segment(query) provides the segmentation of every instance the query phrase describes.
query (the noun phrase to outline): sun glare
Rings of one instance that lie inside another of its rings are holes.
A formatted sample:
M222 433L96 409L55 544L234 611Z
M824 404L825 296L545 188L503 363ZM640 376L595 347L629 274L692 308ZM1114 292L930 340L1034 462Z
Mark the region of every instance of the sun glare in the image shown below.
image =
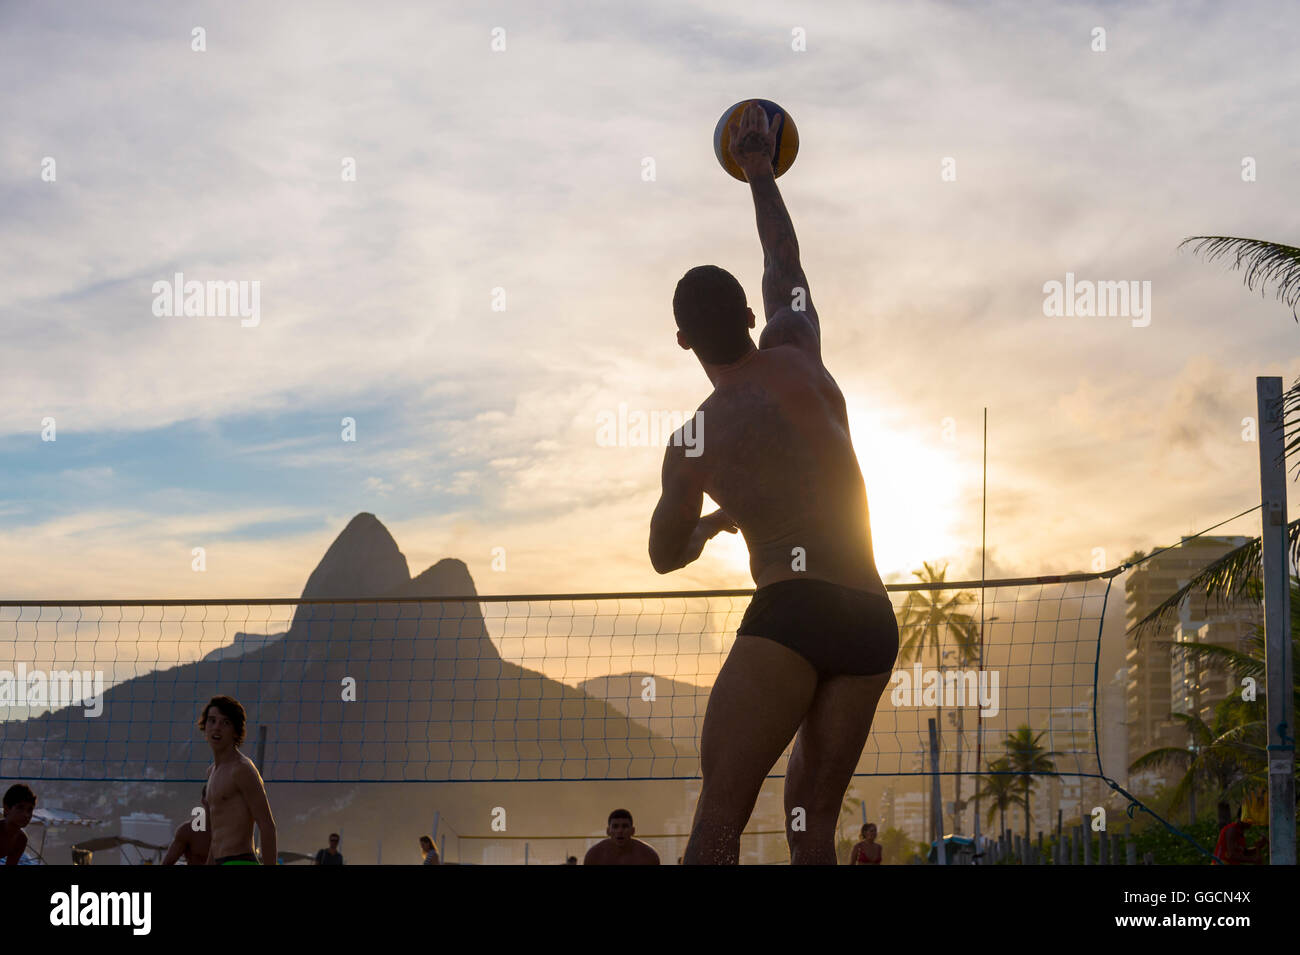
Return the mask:
M963 459L958 445L943 444L937 424L931 441L893 430L882 422L883 415L850 401L848 410L852 436L867 489L873 546L878 570L883 578L900 575L909 581L923 561L952 560L979 542L961 540L956 529L970 508L979 509L978 486L974 495L962 493L970 484L970 464Z
M963 541L956 530L963 518L979 520L978 474L956 446L943 443L937 425L931 441L891 429L882 422L883 414L849 402L849 416L852 436L866 485L872 525L872 537L877 567L882 577L911 580L923 561L950 561L978 545L978 541ZM712 539L707 552L730 569L748 578L749 554L742 536L723 533ZM709 514L717 505L706 497L704 512Z

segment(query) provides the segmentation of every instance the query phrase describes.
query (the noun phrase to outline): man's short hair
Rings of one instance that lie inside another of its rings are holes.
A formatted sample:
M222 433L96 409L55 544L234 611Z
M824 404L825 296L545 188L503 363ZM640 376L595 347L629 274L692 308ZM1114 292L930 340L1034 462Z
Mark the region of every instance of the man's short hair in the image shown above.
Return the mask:
M15 806L27 803L35 805L37 797L31 787L23 783L15 783L5 793L3 799L3 805L6 810Z
M737 361L753 346L748 330L749 324L747 300L742 286L729 272L714 265L703 265L690 269L677 283L673 300L673 310L677 325L687 342L700 358L712 364L727 364Z
M619 818L627 819L629 823L633 822L631 813L625 809L616 809L611 812L608 818L608 824Z
M244 708L237 700L229 696L219 695L212 698L202 709L198 722L199 729L204 730L210 708L216 707L220 713L231 721L234 734L234 740L236 747L244 743L247 717Z
M331 833L328 838L332 841L341 839L338 833Z

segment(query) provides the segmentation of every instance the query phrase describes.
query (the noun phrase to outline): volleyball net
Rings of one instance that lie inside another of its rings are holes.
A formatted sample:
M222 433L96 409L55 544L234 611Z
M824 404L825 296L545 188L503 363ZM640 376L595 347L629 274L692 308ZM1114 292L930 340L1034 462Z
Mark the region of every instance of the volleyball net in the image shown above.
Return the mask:
M0 775L8 779L200 782L212 756L196 725L207 699L222 694L237 698L249 713L245 747L268 782L390 783L698 779L699 740L710 688L732 645L752 589L651 593L317 599L0 602ZM1114 572L1006 580L896 584L890 587L903 645L857 770L860 776L975 773L1019 746L1031 754L1006 770L1072 777L1100 776L1096 687L1103 619ZM929 720L936 720L937 756L931 759ZM784 776L788 751L771 770Z

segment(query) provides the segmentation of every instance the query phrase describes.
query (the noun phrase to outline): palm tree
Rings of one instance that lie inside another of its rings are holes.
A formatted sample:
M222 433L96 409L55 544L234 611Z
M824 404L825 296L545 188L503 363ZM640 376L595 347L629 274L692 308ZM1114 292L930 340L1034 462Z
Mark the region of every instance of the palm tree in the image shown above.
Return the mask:
M1265 752L1264 727L1260 703L1246 703L1230 696L1216 706L1212 727L1195 714L1170 714L1187 727L1193 744L1187 748L1160 747L1141 756L1128 768L1132 774L1150 769L1178 768L1184 772L1168 799L1168 809L1176 809L1185 801L1190 803L1190 824L1196 824L1196 788L1208 784L1216 801L1223 798L1234 785L1250 775L1250 761L1256 749L1261 758Z
M1200 768L1210 768L1220 799L1241 802L1253 797L1262 797L1267 790L1267 734L1264 722L1264 697L1263 692L1255 702L1242 701L1235 694L1220 702L1215 712L1215 726L1207 728L1197 719L1198 726L1189 727L1204 747L1207 733L1211 736L1209 755ZM1253 677L1261 689L1265 687L1265 630L1258 624L1240 649L1199 642L1173 641L1168 642L1194 660L1205 660L1239 678ZM1190 790L1194 779L1189 779L1197 767L1191 765L1184 750L1175 750L1180 756L1156 750L1141 757L1134 767L1176 765L1185 768L1184 780L1174 792L1172 806L1177 807L1184 784ZM1300 654L1300 578L1292 577L1290 583L1291 636L1293 659ZM1256 579L1248 582L1247 591L1253 599L1260 599L1262 584ZM1300 710L1300 683L1292 683L1293 705Z
M932 652L937 669L941 670L943 657L942 636L946 633L952 637L958 658L957 667L963 667L978 661L980 644L978 623L972 615L958 609L976 603L976 596L969 592L934 587L927 590L909 591L900 611L900 642L899 659L903 664L923 661L928 651ZM924 584L940 584L946 580L947 564L940 568L923 561L923 569L912 573ZM961 726L958 722L958 771L955 795L954 828L960 831L960 742ZM936 706L936 733L941 733L942 722L940 708ZM929 825L933 831L933 811L931 809ZM931 832L932 839L937 839L942 834Z
M1006 758L1012 770L1021 775L1021 793L1020 800L1024 813L1024 841L1029 842L1031 810L1030 805L1031 790L1037 784L1031 774L1055 772L1055 765L1051 758L1061 753L1045 751L1039 744L1045 731L1035 735L1028 725L1022 724L1015 732L1007 737L1003 744L1007 754Z
M1294 318L1300 323L1300 248L1260 240L1218 236L1199 236L1185 239L1178 248L1191 244L1193 253L1203 253L1208 261L1232 257L1231 268L1244 270L1243 280L1249 291L1259 289L1262 295L1271 284L1279 301L1292 308ZM1196 590L1230 605L1247 595L1249 582L1258 576L1262 551L1260 538L1255 538L1208 565L1131 629L1135 639L1177 613L1188 594ZM1299 377L1283 395L1284 456L1290 456L1300 449L1300 381ZM1292 561L1300 565L1300 519L1287 525L1288 543Z
M983 784L976 794L976 799L989 799L989 805L986 822L991 825L993 821L995 813L999 816L999 837L1006 831L1005 820L1006 810L1017 802L1016 791L1016 780L1010 763L1005 756L996 760L988 761L986 766L990 774L983 780Z
M1265 632L1262 625L1257 625L1245 640L1243 649L1239 650L1215 644L1183 641L1169 641L1167 645L1179 648L1193 660L1205 660L1232 673L1239 678L1252 677L1260 688L1265 686L1266 665L1265 652ZM1290 583L1291 635L1294 661L1300 653L1300 578L1292 576ZM1262 600L1262 583L1257 579L1248 581L1247 591L1253 600ZM1300 711L1300 684L1294 684L1293 689L1295 707Z

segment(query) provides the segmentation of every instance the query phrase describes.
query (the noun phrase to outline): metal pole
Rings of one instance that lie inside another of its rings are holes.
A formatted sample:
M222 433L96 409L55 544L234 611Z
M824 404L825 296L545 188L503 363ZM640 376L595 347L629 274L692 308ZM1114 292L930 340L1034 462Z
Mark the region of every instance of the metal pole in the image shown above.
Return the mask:
M258 772L264 776L266 771L264 762L267 731L267 725L258 725L258 737L256 747L256 765ZM259 857L262 843L261 829L259 825L256 832L255 847L256 852Z
M1290 632L1290 578L1287 545L1287 514L1282 379L1278 377L1257 377L1261 495L1262 543L1266 656L1266 699L1268 736L1270 864L1275 865L1296 865L1295 791L1294 778L1295 751L1293 686L1293 664Z
M931 772L932 777L931 792L931 824L936 832L937 860L939 865L947 865L946 848L944 840L941 814L942 809L938 768L938 744L935 718L928 718Z
M983 477L981 551L980 644L978 672L982 674L984 663L984 590L986 559L987 466L987 406L983 410ZM980 838L980 801L982 758L982 713L977 717L975 770L974 823L973 828L976 852L979 852Z

